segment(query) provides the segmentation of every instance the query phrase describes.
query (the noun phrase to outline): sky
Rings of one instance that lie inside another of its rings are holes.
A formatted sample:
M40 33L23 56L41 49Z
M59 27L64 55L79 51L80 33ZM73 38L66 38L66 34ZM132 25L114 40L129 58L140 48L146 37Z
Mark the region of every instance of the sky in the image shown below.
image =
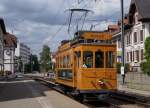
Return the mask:
M0 0L0 17L4 18L4 20L7 32L13 33L18 39L18 41L23 43L29 46L34 54L39 54L41 51L44 44L48 45L51 49L52 52L57 51L57 48L61 41L64 40L68 39L72 39L74 35L74 33L77 29L77 23L78 25L78 29L86 30L90 30L91 25L93 25L93 29L91 30L101 31L107 29L108 24L113 24L120 19L121 14L120 9L120 0ZM84 22L84 17L85 13L83 12L74 12L73 15L71 23L70 28L68 27L69 25L70 12L69 9L86 9L91 10L87 15ZM129 6L130 4L130 0L124 0L124 5L125 13L128 13ZM69 28L69 32L68 33L68 28Z

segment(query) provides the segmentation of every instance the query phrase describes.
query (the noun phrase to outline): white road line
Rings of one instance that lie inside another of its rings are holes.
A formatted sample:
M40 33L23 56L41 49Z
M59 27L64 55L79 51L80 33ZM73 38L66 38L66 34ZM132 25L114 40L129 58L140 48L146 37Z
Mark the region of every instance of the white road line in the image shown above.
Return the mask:
M38 94L39 94L39 90L36 90L33 86L29 85L26 84L31 91L33 96L34 96L37 98L35 98L39 104L40 104L42 108L52 108L54 107L50 106L45 102L46 98L45 97L36 97Z
M50 106L45 102L44 97L37 97L36 99L38 102L42 107L43 108L52 108L54 107Z

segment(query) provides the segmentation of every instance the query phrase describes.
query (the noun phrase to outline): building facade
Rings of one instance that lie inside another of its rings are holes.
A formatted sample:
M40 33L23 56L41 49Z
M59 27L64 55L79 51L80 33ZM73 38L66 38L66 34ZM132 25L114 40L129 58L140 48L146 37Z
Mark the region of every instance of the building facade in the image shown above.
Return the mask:
M127 32L125 35L125 49L126 63L129 63L132 68L133 71L140 71L140 65L144 60L144 44L145 40L149 35L150 37L150 8L149 10L150 5L150 1L148 0L142 0L144 1L136 0L131 0L131 2L129 12L129 25L133 25L132 26Z
M140 69L140 65L144 60L144 44L145 40L149 35L150 37L150 8L149 10L150 4L150 0L131 0L130 8L129 11L127 19L126 20L128 21L124 21L125 25L124 41L125 51L125 63L131 64L130 65L131 72L132 71L141 71ZM114 41L117 45L117 62L122 62L122 58L121 57L122 53L122 49L121 44L122 44L121 39L121 34L120 29L116 30L112 33L113 35L113 43ZM116 25L120 26L119 24Z
M6 34L5 24L4 23L3 19L0 18L0 71L3 71L4 69L4 60L2 59L4 59L3 46L4 38L4 34Z
M17 46L17 38L12 34L6 33L8 34L4 35L4 71L8 74L9 73L10 74L15 72L15 49Z
M18 58L17 62L18 60L18 64L17 67L19 71L20 69L19 70L20 65L19 67L21 61L22 64L21 69L22 67L21 71L24 71L24 68L25 64L29 63L30 59L31 52L30 48L26 45L22 43L18 42L17 45L17 47L15 53L16 58Z

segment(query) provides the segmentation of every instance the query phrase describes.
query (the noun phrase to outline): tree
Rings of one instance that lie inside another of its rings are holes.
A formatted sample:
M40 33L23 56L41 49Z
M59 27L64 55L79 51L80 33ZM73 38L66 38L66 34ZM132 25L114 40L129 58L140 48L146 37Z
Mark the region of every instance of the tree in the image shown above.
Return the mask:
M39 71L40 70L39 65L39 63L37 55L31 55L31 61L32 71Z
M31 65L32 64L28 63L24 65L24 72L27 73L31 73Z
M147 37L144 44L145 44L145 54L144 52L145 59L146 61L142 63L141 64L141 68L143 71L145 73L150 76L150 37Z
M50 48L46 45L44 45L41 53L40 54L40 61L42 70L45 70L43 71L48 72L51 68L51 63L50 52Z
M150 62L150 37L147 37L145 41L145 59L148 61L146 62Z
M37 56L38 55L32 55L31 53L30 58L30 62L26 64L25 63L24 70L26 73L31 73L33 71L39 71L40 70L39 67L39 62Z

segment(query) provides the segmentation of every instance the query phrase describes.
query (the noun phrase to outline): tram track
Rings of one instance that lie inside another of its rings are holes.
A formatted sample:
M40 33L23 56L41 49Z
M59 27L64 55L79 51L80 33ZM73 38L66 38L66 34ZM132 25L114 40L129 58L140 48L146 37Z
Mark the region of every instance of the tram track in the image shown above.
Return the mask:
M141 96L137 96L129 94L122 92L115 92L111 94L108 98L101 100L99 100L95 98L92 99L94 100L87 100L83 102L82 103L90 108L150 108L150 103L146 98ZM33 77L35 78L31 77L34 79L47 86L48 86L53 89L64 94L64 92L59 89L56 86L55 88L55 83L54 83L50 81L48 81L40 77L41 78ZM65 95L67 96L76 100L76 101L80 102L79 99L75 99L76 98L70 95Z

